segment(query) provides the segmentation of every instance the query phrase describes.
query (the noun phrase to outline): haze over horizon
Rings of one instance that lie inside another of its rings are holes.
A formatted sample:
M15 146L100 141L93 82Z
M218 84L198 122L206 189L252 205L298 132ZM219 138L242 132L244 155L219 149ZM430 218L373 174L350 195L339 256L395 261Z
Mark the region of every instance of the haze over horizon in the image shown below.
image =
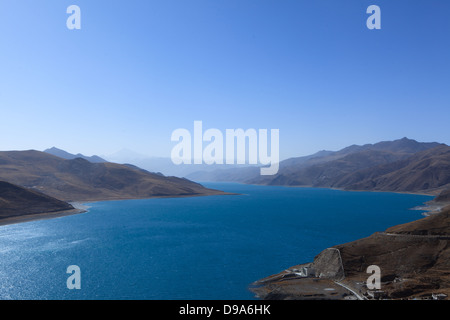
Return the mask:
M312 154L321 150L338 150L348 146L400 139L406 137L422 142L450 143L448 128L450 92L448 88L450 44L447 39L449 3L441 1L413 2L404 0L394 1L286 1L281 4L275 0L161 1L77 1L82 17L82 30L66 29L67 8L73 1L48 0L44 2L3 0L0 6L0 28L4 31L0 56L0 105L2 109L0 150L44 150L53 146L75 154L104 156L113 154L125 148L147 156L168 158L175 143L170 141L171 132L179 128L193 129L194 120L202 120L205 129L280 129L280 160ZM382 13L382 30L368 30L366 8L372 4L380 6Z
M168 156L154 156L141 153L137 151L125 148L111 154L82 154L83 156L87 156L89 157L94 156L98 156L108 161L112 161L113 162L117 161L140 160L147 160L151 158L164 160L168 160L171 158ZM360 145L373 144L389 141L397 141L405 139L410 140L416 141L420 143L429 143L433 142L440 143L444 143L439 141L418 141L415 139L411 139L408 137L401 138L382 141L377 141L373 143L369 142ZM318 152L328 151L332 152L336 152L342 149L330 150L320 148L310 154L302 154L294 155L292 158L312 155ZM64 151L68 152L68 151L58 147L52 146L54 148ZM357 144L352 144L344 147L344 148L349 147L354 146ZM80 153L75 151L70 153L75 155ZM39 151L45 151L51 148L47 148L44 150L36 150ZM280 159L282 161L290 158ZM0 150L1 151L11 151L9 150Z
M121 163L129 161L136 161L153 159L164 160L170 160L170 156L164 156L147 154L134 150L125 147L117 151L110 154L101 154L97 152L91 153L83 153L76 150L69 150L55 146L51 146L51 147L40 150L33 148L19 150L19 149L0 150L1 151L20 151L33 150L40 151L44 152L49 149L54 148L67 152L71 154L76 155L80 154L84 156L90 157L97 156L104 159L108 161ZM395 141L403 139L413 140L418 142L425 143L429 143L434 142L446 144L439 141L419 141L415 139L411 139L408 137L402 137L404 138L393 139L381 141L363 143L361 144L352 144L344 146L343 148L330 150L331 149L324 149L319 147L314 151L310 153L306 154L293 154L292 156L285 158L280 158L280 161L286 160L292 158L307 156L314 154L318 152L325 151L335 152L347 147L358 145L375 144L380 142L391 141ZM242 166L244 165L239 165L235 164L238 166ZM207 145L207 142L204 143Z

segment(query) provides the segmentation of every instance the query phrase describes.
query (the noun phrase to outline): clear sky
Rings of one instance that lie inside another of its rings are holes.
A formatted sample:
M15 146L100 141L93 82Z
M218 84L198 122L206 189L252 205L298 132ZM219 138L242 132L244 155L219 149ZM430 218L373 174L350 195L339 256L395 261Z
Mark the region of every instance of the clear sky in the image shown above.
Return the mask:
M407 137L422 141L436 141L450 144L450 1L443 0L201 0L0 0L0 150L44 149L54 146L76 153L107 155L126 148L152 156L169 156L174 143L170 141L171 133L178 128L193 130L194 119L203 121L204 128L231 129L237 128L280 129L280 158L305 155L324 149L335 150L353 144L362 144ZM381 7L381 30L368 30L366 8L372 4ZM81 8L81 30L68 30L66 8L73 4Z

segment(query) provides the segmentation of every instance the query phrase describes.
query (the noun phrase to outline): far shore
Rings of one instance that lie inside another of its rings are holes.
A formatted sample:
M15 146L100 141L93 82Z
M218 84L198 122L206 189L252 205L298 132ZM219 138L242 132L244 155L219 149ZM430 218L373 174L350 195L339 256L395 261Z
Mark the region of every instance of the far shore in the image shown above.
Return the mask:
M201 184L210 183L227 183L244 185L265 186L281 187L290 188L302 188L325 189L352 192L372 192L387 193L408 194L417 195L430 196L437 197L442 190L418 191L399 191L377 190L361 190L347 189L331 187L319 187L308 185L278 185L256 184L248 184L243 182L217 181L194 181Z
M433 199L426 202L421 205L409 209L411 210L424 211L422 214L424 217L441 212L444 207L450 206L450 202L436 202L435 200L442 190L431 190L427 192L423 191L422 192L406 191L396 191L374 190L354 190L338 188L328 187L317 187L305 185L295 185L291 186L287 185L274 185L279 187L294 188L303 188L324 189L341 191L346 192L365 192L390 193L416 195L435 197ZM233 182L226 181L222 182L215 182L218 183L234 183L244 185L269 186L264 184L248 184L241 182ZM197 182L200 183L212 183L209 181Z

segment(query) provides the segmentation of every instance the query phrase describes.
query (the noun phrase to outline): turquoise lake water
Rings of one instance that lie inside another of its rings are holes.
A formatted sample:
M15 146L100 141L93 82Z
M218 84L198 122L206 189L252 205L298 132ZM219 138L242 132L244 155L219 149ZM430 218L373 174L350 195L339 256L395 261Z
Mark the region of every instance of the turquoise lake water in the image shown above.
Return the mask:
M229 183L204 183L209 187L242 194L243 195L118 201L92 203L87 213L53 219L30 222L0 227L0 299L156 299L160 300L197 299L237 300L254 298L248 287L251 282L275 273L294 265L309 262L325 248L365 237L394 225L420 219L422 212L409 209L431 199L427 196L389 193L349 192L327 189L295 188L245 185ZM68 290L66 283L69 276L66 272L69 265L78 265L81 271L81 290Z

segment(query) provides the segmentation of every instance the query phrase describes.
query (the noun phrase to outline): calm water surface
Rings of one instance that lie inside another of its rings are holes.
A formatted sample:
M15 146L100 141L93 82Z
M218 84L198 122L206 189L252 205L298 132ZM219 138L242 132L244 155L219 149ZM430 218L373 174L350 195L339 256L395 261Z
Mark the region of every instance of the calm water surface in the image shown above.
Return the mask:
M421 212L409 209L431 199L427 196L387 193L351 192L323 189L256 186L227 183L209 183L205 186L243 194L236 196L220 196L100 202L90 204L89 213L0 227L0 299L220 299L254 299L247 287L251 282L297 264L309 262L324 248L365 237L394 225L411 221L421 218ZM78 265L81 270L81 290L68 290L66 284L69 275L65 272L69 265Z

